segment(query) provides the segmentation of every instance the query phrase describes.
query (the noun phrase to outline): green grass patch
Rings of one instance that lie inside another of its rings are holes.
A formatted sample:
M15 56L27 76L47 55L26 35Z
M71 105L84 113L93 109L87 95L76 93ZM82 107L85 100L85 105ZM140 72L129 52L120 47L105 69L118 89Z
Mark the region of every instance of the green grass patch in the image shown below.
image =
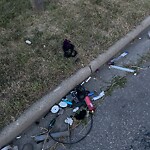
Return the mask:
M20 15L25 16L27 10L28 11L30 8L31 10L30 4L28 0L27 1L21 0L1 0L0 3L0 13L1 11L0 16L0 27L4 27L11 26L12 21Z

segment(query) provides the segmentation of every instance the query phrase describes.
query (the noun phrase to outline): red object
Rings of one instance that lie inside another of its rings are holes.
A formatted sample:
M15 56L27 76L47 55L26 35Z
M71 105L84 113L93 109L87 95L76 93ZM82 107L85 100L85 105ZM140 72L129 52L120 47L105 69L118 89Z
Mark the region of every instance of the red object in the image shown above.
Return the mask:
M90 112L94 112L95 110L95 108L91 101L89 96L86 96L85 99L85 101Z

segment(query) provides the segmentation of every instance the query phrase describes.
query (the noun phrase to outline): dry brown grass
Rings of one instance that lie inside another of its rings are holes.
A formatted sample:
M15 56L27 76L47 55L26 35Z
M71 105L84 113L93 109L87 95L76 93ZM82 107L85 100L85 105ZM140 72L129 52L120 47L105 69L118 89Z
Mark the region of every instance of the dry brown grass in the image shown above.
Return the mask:
M150 0L74 0L46 0L45 11L41 14L34 14L31 9L28 1L18 0L9 1L1 0L0 3L0 12L1 10L0 19L0 78L0 126L1 128L9 123L19 116L22 111L30 106L34 102L49 90L51 90L64 79L71 75L78 69L84 66L96 57L99 53L103 53L113 43L128 32L144 18L149 14ZM80 61L76 65L73 59L66 59L63 57L62 44L64 38L70 39L74 43L79 54ZM29 39L33 42L31 46L25 44L25 39Z

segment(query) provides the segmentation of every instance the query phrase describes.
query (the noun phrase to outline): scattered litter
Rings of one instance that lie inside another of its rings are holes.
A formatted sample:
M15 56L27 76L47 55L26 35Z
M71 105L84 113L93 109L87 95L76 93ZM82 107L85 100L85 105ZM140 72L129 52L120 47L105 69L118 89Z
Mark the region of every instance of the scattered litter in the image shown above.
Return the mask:
M95 101L101 98L105 95L105 92L103 90L98 96L92 98L94 99L91 99Z
M80 84L81 86L88 82L89 82L89 80L93 77L90 77L84 81Z
M59 104L59 106L63 108L67 107L67 103L63 101L62 100Z
M54 125L58 116L58 114L55 118L50 121L48 128L49 131Z
M87 111L86 110L82 110L78 113L76 113L74 117L78 120L82 120L86 117Z
M16 139L21 139L21 136L17 136L19 137L16 137Z
M88 118L90 114L90 112L88 110L86 116Z
M139 41L140 40L143 38L139 37Z
M79 142L87 136L92 127L92 123L93 121L91 112L94 112L95 108L92 103L90 99L87 95L92 96L94 95L95 91L93 92L91 92L84 88L84 86L78 85L70 92L64 97L62 98L60 102L51 107L48 113L46 113L46 115L51 112L52 112L55 117L51 120L47 126L47 127L41 128L41 132L36 135L30 137L38 144L42 142L43 142L43 146L42 150L44 150L44 147L45 143L50 141L50 138L59 143L62 143L63 143L62 141L59 142L59 139L56 138L65 137L70 137L71 133L71 130L69 130L71 128L75 129L75 128L79 127L77 126L76 122L79 123L78 125L80 125L81 121L77 121L78 120L82 120L85 118L89 118L89 114L90 115L91 125L90 129L88 130L86 135L80 139L76 141L75 142L71 140L68 142L64 142L64 143L72 144ZM60 123L59 122L61 120L59 120L56 122L57 117L60 117L58 116L62 117L64 123L68 124L68 127L70 127L68 130L68 131L59 132L56 131L58 127L55 128L55 123ZM68 106L73 106L72 110L66 111L65 110L64 108ZM67 112L67 115L65 119L63 116L59 116L62 115L64 112L65 111L65 116ZM87 82L92 78L90 77L85 81ZM15 138L18 139L22 138L23 137L19 136ZM39 121L37 121L37 126L39 123ZM4 150L10 150L8 149L1 149ZM52 130L54 126L54 130L52 132ZM17 150L19 149L15 149L13 150ZM76 101L77 103L73 102ZM75 124L74 121L76 121ZM53 132L55 133L50 133Z
M0 150L12 150L12 147L9 145L5 147Z
M75 91L71 91L71 94L73 98L73 101L75 101L75 103L78 103L79 101L76 95L78 93Z
M148 31L148 38L150 38L150 31Z
M52 114L53 113L57 113L59 110L60 109L58 105L54 105L51 109Z
M50 133L50 134L53 138L57 138L69 136L70 134L70 132L68 131L64 131L62 132Z
M124 71L134 73L137 71L132 69L131 69L118 66L112 65L110 65L109 68L112 68Z
M38 144L42 142L47 138L47 134L41 134L43 135L38 135L34 137L33 137L35 142Z
M79 101L83 101L86 95L86 91L84 87L80 85L79 84L76 88L76 93L77 91L76 96L77 97Z
M92 77L89 77L85 82L87 83Z
M73 112L77 112L79 109L79 107L75 107L77 108L73 109Z
M81 86L85 84L86 81L86 83L93 77L89 77L84 83L84 81L80 84Z
M112 59L108 64L110 65L114 65L115 62L128 55L128 52L124 52L116 58Z
M68 116L66 120L65 118L65 123L69 124L71 126L73 123L73 119L72 118L68 118Z
M95 110L95 108L90 99L89 96L86 96L85 99L85 101L90 112L93 113Z
M81 86L85 84L85 82L83 82L82 81Z
M43 45L44 49L46 46L47 45Z
M49 124L48 129L44 128L42 129L45 129L45 132L39 135L35 136L31 136L31 138L34 138L34 141L38 144L45 141L46 140L48 140L48 134L50 130L51 128L52 130L52 126L53 127L55 123L57 118L59 115L58 115L53 119L51 120Z
M94 92L90 92L89 94L88 92L88 96L93 96L94 94Z
M30 40L26 40L25 43L30 45L31 44L32 44Z
M18 150L18 146L14 146L12 147L9 145L5 147L0 150Z
M66 103L70 106L74 105L71 103L73 102L71 102L66 99L65 99L62 101Z

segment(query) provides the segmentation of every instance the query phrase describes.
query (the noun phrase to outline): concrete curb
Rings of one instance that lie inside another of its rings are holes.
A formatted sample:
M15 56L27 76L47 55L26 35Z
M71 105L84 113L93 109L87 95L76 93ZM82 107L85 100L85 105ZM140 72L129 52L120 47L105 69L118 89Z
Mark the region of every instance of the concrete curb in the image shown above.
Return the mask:
M112 46L104 53L99 55L96 59L92 61L89 65L92 70L92 72L95 72L97 68L98 68L104 64L115 55L120 51L128 44L134 39L143 31L149 26L150 26L150 16L148 16L148 17L143 20L145 21L142 21L140 25L139 25L125 36L125 37L122 38L118 41Z
M97 69L107 62L109 60L121 50L129 43L134 39L144 30L149 26L150 26L150 16L149 16L138 26L132 31L127 34L127 35L118 41L105 52L106 53L101 54L86 67L79 70L77 73L61 83L56 89L45 96L38 101L34 104L19 117L16 121L12 123L8 126L4 128L0 134L0 148L10 142L17 136L30 126L33 123L49 110L55 103L59 102L62 97L66 95L69 91L79 84L89 76Z

